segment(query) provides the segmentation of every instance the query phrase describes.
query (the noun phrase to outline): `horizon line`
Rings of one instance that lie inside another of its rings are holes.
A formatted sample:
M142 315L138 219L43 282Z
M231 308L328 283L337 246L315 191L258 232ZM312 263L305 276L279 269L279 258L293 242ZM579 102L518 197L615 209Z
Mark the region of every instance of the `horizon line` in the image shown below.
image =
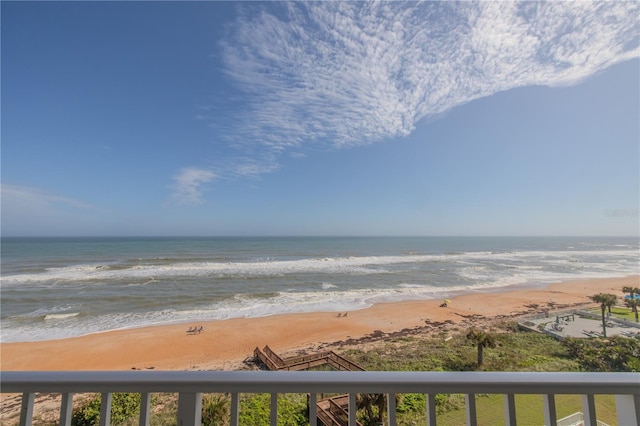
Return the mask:
M636 235L572 235L568 234L560 235L551 234L533 235L520 234L516 235L488 235L437 234L425 235L316 235L310 234L306 235L235 235L213 234L209 235L167 234L152 234L148 235L0 235L0 239L9 238L640 238L640 234Z

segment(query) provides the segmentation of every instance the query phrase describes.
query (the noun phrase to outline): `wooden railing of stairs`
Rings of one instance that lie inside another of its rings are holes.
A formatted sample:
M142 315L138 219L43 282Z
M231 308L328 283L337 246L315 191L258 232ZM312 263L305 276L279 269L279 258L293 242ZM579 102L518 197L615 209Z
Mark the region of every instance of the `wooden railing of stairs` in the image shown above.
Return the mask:
M262 362L269 370L276 371L300 371L323 365L328 365L340 371L365 371L364 368L341 356L332 351L326 351L313 354L283 358L278 355L267 345L262 349L256 347L254 351L254 356ZM317 417L319 422L325 426L348 426L348 412L349 400L348 395L341 395L323 399L317 402ZM357 426L362 426L358 421Z
M328 365L338 370L351 371L366 371L362 367L339 355L332 351L327 351L314 354L291 357L284 359L277 355L269 346L265 346L262 350L256 346L254 352L254 356L260 360L269 370L278 371L284 370L289 371L297 371L306 370L317 366Z
M317 406L317 419L325 426L344 426L348 425L348 395L340 395L334 397L328 398L318 401ZM356 422L357 425L361 426L360 422Z

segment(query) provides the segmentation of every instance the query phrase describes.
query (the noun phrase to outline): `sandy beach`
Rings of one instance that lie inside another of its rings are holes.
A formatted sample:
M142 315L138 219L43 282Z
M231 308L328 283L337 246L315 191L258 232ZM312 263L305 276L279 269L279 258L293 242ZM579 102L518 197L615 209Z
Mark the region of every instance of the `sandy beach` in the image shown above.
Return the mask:
M623 295L621 289L625 286L640 287L640 275L623 278L585 280L557 283L541 288L466 294L453 298L447 307L439 307L441 300L426 300L379 304L366 309L351 311L346 315L333 312L296 314L173 325L167 325L114 331L61 340L21 343L5 343L0 345L2 371L37 370L120 370L143 369L171 370L238 369L247 357L252 356L254 347L267 345L282 353L302 349L311 350L331 344L352 342L391 333L423 333L480 326L496 319L570 308L589 304L594 305L587 297L600 292ZM196 325L205 327L201 333L186 333L189 328Z

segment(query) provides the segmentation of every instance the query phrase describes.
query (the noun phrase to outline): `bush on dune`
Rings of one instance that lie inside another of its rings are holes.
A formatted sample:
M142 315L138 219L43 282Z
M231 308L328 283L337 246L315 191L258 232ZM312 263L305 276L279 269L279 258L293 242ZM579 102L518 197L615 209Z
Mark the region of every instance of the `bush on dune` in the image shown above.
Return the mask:
M569 352L580 364L580 368L584 371L615 372L640 372L640 341L619 336L614 336L607 339L590 339L568 338L563 341Z

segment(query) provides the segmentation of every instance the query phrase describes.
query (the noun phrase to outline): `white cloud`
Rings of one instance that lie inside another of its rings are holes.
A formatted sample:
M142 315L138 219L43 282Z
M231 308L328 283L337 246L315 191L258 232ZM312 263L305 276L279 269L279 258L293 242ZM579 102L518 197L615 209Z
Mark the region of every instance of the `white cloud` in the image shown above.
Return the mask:
M46 211L55 206L60 207L68 207L85 210L94 210L93 206L85 202L51 193L39 188L7 184L2 183L1 187L2 203L3 210L19 210L23 208L27 208L31 210Z
M194 167L188 167L181 170L174 178L174 183L172 187L173 191L173 198L181 204L198 204L202 202L202 194L205 189L206 184L214 180L217 176L214 172L206 169L202 169Z
M250 4L228 30L228 37L221 43L226 73L250 99L249 108L237 116L229 137L233 143L277 156L285 151L301 152L310 145L345 147L368 144L387 138L411 134L418 121L478 98L513 88L530 85L571 85L615 63L640 56L640 2L526 2L318 2L274 3L267 6Z
M253 177L258 176L262 174L272 172L278 168L277 164L263 160L245 159L232 166L231 174L238 176L247 177Z

